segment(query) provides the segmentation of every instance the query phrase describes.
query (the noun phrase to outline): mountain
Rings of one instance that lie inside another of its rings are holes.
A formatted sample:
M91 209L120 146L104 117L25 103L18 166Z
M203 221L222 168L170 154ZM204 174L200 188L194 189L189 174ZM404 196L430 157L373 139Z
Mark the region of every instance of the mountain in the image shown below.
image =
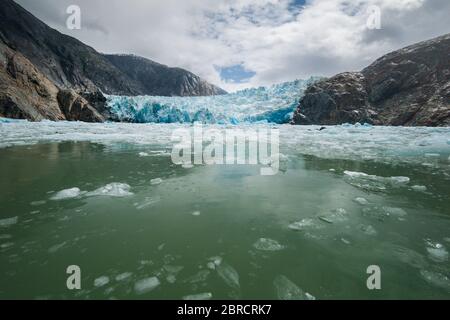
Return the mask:
M226 93L186 70L164 66L143 58L123 56L104 55L74 38L63 34L49 27L12 0L1 0L0 13L0 48L3 59L0 64L0 73L4 81L0 87L0 116L24 117L31 120L50 119L64 119L79 120L76 115L84 115L84 121L94 120L98 121L109 116L100 93L120 95L175 95L192 96L221 94ZM57 100L58 92L68 90L74 99L63 99L64 102L78 102L79 108L71 109L57 104L62 102ZM87 115L80 110L91 110L91 107L102 113L101 117ZM26 74L11 74L11 64ZM65 118L63 109L80 111ZM21 76L20 81L13 76ZM80 108L89 105L88 109ZM48 111L44 108L48 104ZM94 98L93 102L88 100Z
M346 72L318 82L309 87L302 98L293 118L293 124L308 124L331 125L346 123L366 122L377 125L434 126L450 126L450 34L436 38L413 45L385 55L360 72Z
M210 84L194 74L183 69L177 68L171 68L142 57L131 55L105 55L103 56L117 68L131 79L142 86L142 90L146 95L157 96L205 96L226 94L226 91Z

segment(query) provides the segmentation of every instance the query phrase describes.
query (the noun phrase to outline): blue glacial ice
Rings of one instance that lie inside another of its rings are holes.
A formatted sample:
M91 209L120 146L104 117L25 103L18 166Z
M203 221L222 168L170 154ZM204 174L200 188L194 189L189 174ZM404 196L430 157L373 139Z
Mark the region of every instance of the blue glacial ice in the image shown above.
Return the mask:
M125 96L107 96L108 106L112 112L122 121L138 123L186 123L199 122L211 124L230 124L264 122L281 124L287 123L292 119L293 113L304 91L309 84L317 80L319 78L311 78L307 80L298 80L275 85L268 87L262 87L242 90L237 92L224 95L200 97L176 97L142 96L133 97Z

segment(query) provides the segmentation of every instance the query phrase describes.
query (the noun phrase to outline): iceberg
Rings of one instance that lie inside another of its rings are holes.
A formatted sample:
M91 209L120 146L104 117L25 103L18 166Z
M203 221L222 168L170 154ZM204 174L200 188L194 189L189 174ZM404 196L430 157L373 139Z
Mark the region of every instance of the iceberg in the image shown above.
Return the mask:
M235 125L241 123L275 123L280 124L289 123L301 97L307 86L318 79L313 77L307 80L299 80L279 84L268 87L262 87L242 90L237 92L224 95L199 97L177 97L143 96L133 97L108 95L107 100L107 106L116 117L122 121L137 123L187 123L200 122L206 124L231 124Z

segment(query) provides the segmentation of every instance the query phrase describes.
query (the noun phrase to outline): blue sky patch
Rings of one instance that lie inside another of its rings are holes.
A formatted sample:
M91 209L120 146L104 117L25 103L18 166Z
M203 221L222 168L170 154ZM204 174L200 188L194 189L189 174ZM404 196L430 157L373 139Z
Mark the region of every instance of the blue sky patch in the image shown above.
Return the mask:
M221 79L226 82L239 83L245 83L249 81L256 73L254 71L245 69L242 64L237 64L232 66L226 67L216 67L216 70L218 70L220 74Z

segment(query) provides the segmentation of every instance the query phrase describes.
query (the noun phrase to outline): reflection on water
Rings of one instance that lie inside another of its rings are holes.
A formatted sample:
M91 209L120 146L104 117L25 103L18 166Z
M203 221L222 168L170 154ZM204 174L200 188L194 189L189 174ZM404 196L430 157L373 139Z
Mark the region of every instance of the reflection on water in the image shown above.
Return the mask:
M103 145L86 142L65 142L12 147L0 150L0 281L0 298L63 298L76 299L141 298L145 299L188 298L254 298L258 299L293 298L339 299L344 298L450 298L449 262L450 236L449 174L431 174L420 165L327 159L285 150L284 171L275 176L261 176L257 166L196 166L188 170L172 164L166 149L154 146L137 146L125 143ZM82 291L69 291L66 287L66 267L78 264L82 271ZM366 286L368 265L379 265L382 271L382 291L369 291ZM62 190L66 191L64 199L55 196ZM370 177L359 174L349 175L344 172L367 173ZM409 177L408 181L390 177Z

